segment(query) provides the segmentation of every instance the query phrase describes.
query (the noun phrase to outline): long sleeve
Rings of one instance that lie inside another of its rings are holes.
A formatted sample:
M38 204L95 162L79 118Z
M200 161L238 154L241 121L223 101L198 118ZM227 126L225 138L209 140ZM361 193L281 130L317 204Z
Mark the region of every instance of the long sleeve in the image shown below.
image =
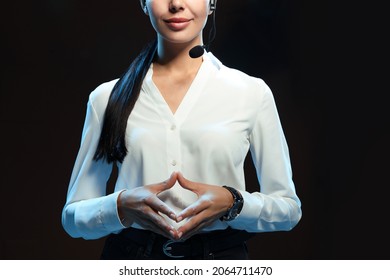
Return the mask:
M193 181L217 185L229 185L238 189L244 197L244 206L239 217L233 221L227 223L218 220L204 231L224 229L229 225L233 228L256 232L290 230L297 224L301 216L300 202L295 192L287 145L271 91L261 79L251 77L239 71L225 67L211 55L207 54L197 75L174 115L153 82L153 68L151 67L144 80L140 94L127 123L126 134L126 146L129 152L122 164L118 165L118 175L113 194L106 195L106 185L112 170L112 166L102 161L94 162L93 157L100 137L102 121L110 93L116 82L115 80L100 86L90 95L80 148L70 181L67 199L62 215L63 226L71 236L95 239L118 232L124 228L120 221L117 211L117 197L123 189L132 189L145 185L163 181L175 171L181 172ZM177 184L172 189L165 191L161 198L171 208L178 213L196 201L196 195ZM257 172L260 187L258 192L250 193L245 190L244 162L249 149L252 155ZM134 223L131 227L144 228ZM176 228L181 224L171 223Z
M110 195L106 195L106 184L112 171L112 165L102 161L94 162L93 157L99 140L101 128L101 123L99 117L103 115L107 97L102 94L109 90L108 85L103 85L92 93L88 102L86 116L82 136L80 148L75 162L68 189L67 200L62 213L62 224L67 233L73 237L81 237L85 239L96 239L109 234L109 233L123 229L117 214L117 204L118 191ZM97 107L99 109L94 108L94 102Z
M228 223L233 227L239 229L244 229L251 232L284 231L291 230L299 221L301 217L301 204L299 199L296 194L293 181L288 148L279 118L277 110L272 93L266 84L261 80L259 80L264 93L261 98L260 106L258 112L257 118L249 138L250 142L250 150L254 164L255 165L260 186L260 191L252 193L240 190L244 198L244 206L241 213L238 218Z

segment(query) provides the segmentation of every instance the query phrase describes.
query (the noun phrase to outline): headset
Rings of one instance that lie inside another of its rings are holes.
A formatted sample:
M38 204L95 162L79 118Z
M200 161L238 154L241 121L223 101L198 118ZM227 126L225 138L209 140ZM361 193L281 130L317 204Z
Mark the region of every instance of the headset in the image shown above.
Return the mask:
M217 0L210 0L210 9L211 11L215 11L216 9L216 4ZM142 8L144 8L146 5L146 0L142 0L140 1L141 3Z
M216 4L217 0L210 0L210 9L211 11L215 11L216 9Z
M192 58L197 58L203 55L205 50L208 51L211 43L214 39L216 35L216 25L215 20L217 0L210 0L209 5L210 3L210 9L213 13L212 18L212 25L210 30L208 43L204 45L198 45L192 48L189 52L189 56ZM140 0L140 3L142 8L146 13L146 0Z

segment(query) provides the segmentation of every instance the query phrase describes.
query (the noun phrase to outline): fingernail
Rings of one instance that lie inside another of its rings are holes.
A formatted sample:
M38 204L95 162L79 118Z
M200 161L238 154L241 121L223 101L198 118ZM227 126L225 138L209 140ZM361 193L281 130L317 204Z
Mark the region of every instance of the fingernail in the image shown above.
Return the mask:
M175 234L173 230L170 230L169 232L172 237L174 238L175 236Z
M169 215L171 219L176 220L176 215L172 213Z
M183 233L182 232L178 232L178 238L180 239L182 237Z
M183 220L184 219L180 216L178 217L177 218L177 222L179 222Z

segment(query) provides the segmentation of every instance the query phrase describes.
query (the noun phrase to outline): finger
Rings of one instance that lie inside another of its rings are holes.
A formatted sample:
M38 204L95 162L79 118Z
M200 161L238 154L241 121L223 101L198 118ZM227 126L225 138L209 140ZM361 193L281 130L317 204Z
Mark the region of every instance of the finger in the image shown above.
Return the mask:
M179 234L177 235L181 237L179 239L182 241L184 241L190 238L195 235L200 233L202 229L206 227L212 223L211 222L207 223L202 223L195 228L189 231L181 233L180 231L180 235Z
M175 172L173 172L170 177L166 180L160 183L148 186L150 190L151 191L156 194L162 193L161 192L171 188L174 186L177 180L177 173Z
M179 222L186 218L197 215L201 212L208 208L210 204L211 203L203 200L197 200L197 201L186 208L180 212L177 216L177 217L176 221Z
M177 233L174 227L167 222L159 213L157 213L152 209L151 208L147 209L145 208L142 212L142 213L139 220L142 224L147 225L148 229L165 236L169 236L169 238L175 238L177 237Z
M167 231L161 228L149 220L142 220L137 223L143 228L143 229L152 231L153 232L163 236L169 239L178 239L178 235L176 230L174 229Z
M183 176L181 172L180 172L178 173L177 174L177 180L182 187L193 192L197 194L199 194L199 185L187 179Z
M176 213L165 203L161 200L155 195L154 195L145 199L145 204L149 206L151 208L156 212L158 212L162 213L166 215L173 220L175 220L176 222L177 218Z
M196 216L188 221L185 225L181 226L177 231L177 233L180 239L184 240L198 233L204 228L210 225L215 221L215 217L202 218L198 216Z

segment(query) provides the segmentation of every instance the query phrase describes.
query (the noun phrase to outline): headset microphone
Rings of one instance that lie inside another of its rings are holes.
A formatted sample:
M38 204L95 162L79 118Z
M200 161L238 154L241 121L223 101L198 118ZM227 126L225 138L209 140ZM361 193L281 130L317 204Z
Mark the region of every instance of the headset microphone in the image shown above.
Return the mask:
M198 45L192 48L189 52L189 56L194 59L197 58L201 57L204 53L205 49L207 52L211 43L215 38L216 34L216 26L215 22L216 6L216 0L211 0L210 3L210 9L213 11L212 24L209 35L209 40L207 45Z
M206 46L204 45L198 45L194 47L189 51L189 55L190 57L195 59L196 58L201 57L204 53Z

